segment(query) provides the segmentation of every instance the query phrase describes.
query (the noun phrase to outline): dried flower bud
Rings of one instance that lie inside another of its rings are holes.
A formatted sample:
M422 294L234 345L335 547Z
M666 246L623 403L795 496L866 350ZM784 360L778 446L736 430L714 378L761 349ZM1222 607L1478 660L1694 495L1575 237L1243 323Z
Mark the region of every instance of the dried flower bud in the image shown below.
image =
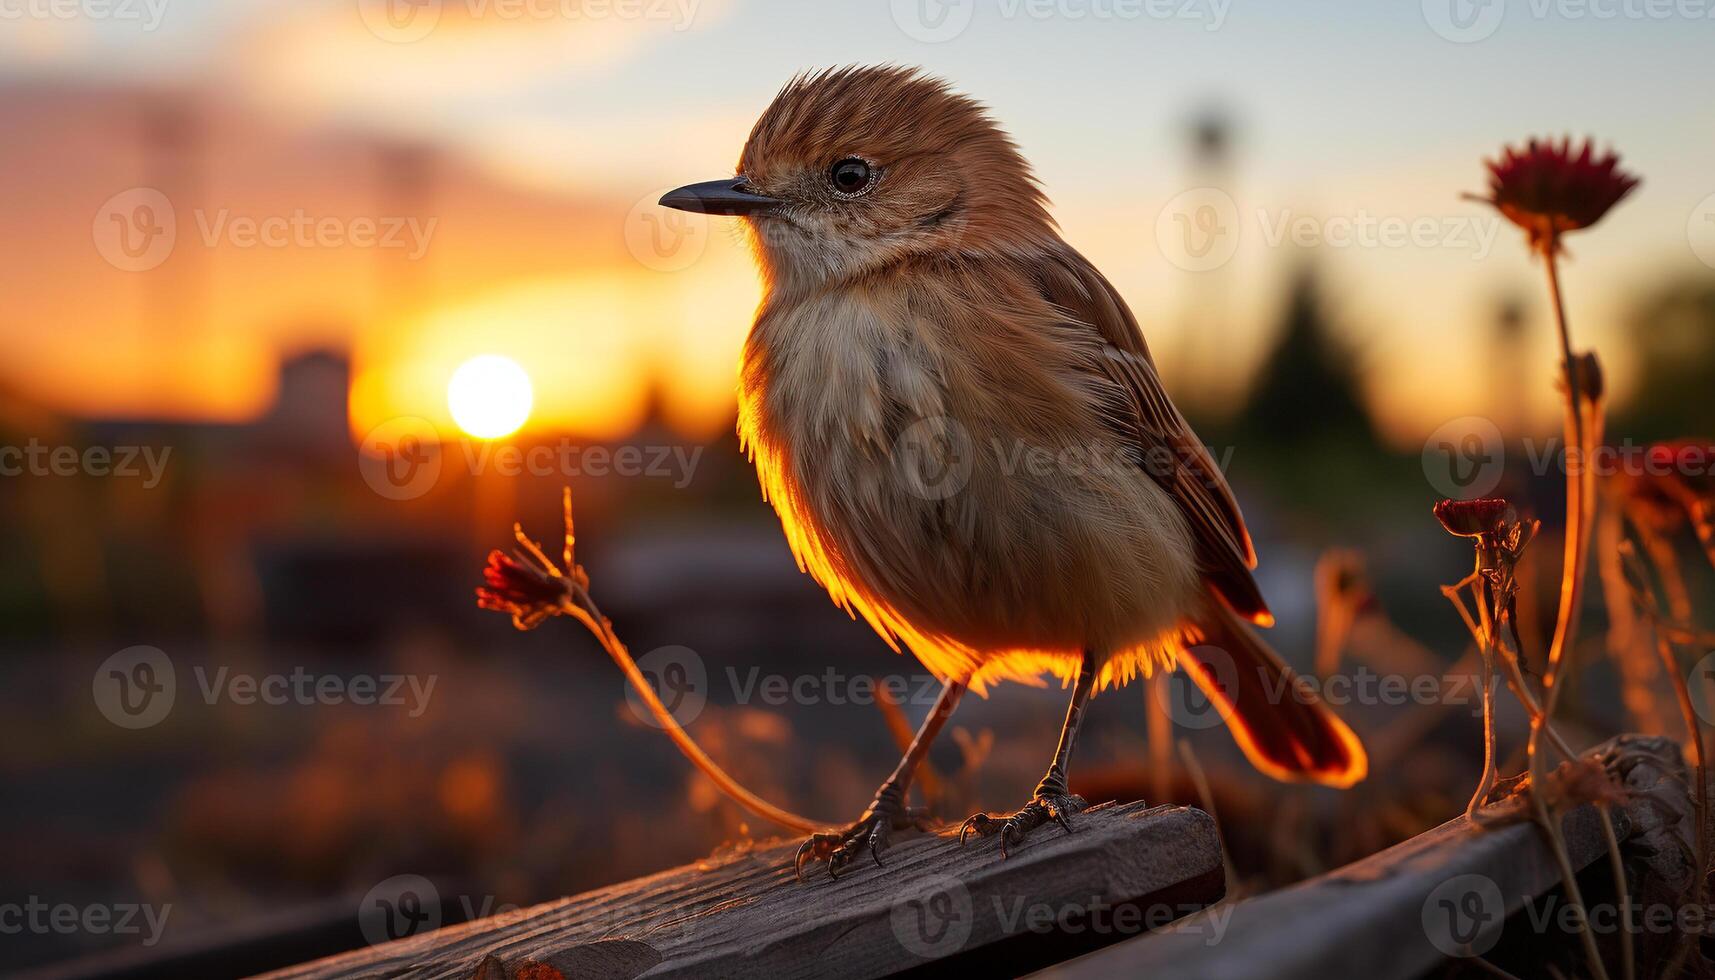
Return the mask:
M490 552L483 574L486 585L476 590L479 608L511 613L518 628L528 629L557 614L563 602L571 593L568 581L530 558L520 555L515 558L496 550Z
M1604 394L1604 378L1598 358L1592 351L1574 355L1573 368L1581 397L1588 402L1600 402Z
M1447 531L1455 536L1474 537L1498 533L1507 525L1516 521L1512 506L1503 498L1482 498L1471 500L1443 500L1434 505L1433 513Z
M1551 793L1558 805L1573 805L1587 803L1620 804L1626 802L1626 793L1601 763L1590 759L1578 759L1563 763L1550 779Z

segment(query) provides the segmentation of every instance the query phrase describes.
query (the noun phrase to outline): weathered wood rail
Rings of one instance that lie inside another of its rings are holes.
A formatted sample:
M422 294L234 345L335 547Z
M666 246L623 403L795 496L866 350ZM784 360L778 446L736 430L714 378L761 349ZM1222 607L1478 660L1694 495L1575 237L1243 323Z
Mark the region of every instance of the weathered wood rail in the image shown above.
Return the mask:
M270 974L277 979L393 976L537 980L580 977L877 977L933 970L977 970L979 975L1012 975L1049 965L1166 923L1220 900L1225 888L1222 857L1214 822L1198 809L1134 804L1100 806L1078 816L1071 836L1046 827L1002 859L994 839L960 845L947 833L901 837L885 855L886 867L855 866L836 882L819 873L797 882L790 865L798 841L781 842L735 856L679 868L538 906L408 938Z
M1487 953L1507 938L1521 948L1544 942L1573 950L1579 943L1561 914L1536 923L1515 912L1561 886L1560 872L1540 830L1526 820L1483 829L1461 818L1341 869L1285 889L1193 914L1153 934L1130 939L1043 972L1052 978L1172 977L1176 980L1321 980L1344 977L1389 980L1429 976L1437 964ZM1628 792L1628 800L1611 811L1633 886L1632 902L1648 909L1682 909L1695 872L1691 858L1694 820L1686 769L1677 744L1660 737L1622 736L1590 751ZM1594 807L1585 804L1564 814L1563 831L1572 862L1599 889L1608 879L1607 845ZM1619 927L1616 909L1614 915L1593 916L1599 934L1610 946ZM1636 914L1634 931L1661 934L1661 917Z
M952 970L1007 977L1044 969L1052 977L1154 976L1293 980L1474 975L1468 956L1481 953L1522 977L1542 976L1543 953L1563 955L1564 976L1580 975L1566 919L1519 912L1557 899L1560 875L1538 828L1524 820L1476 827L1461 818L1369 858L1290 888L1243 901L1225 902L1221 855L1212 820L1198 810L1107 804L1080 815L1075 836L1045 828L1003 861L992 839L962 848L946 834L902 836L887 854L887 868L855 867L836 883L817 873L799 884L789 866L797 841L781 841L530 908L353 950L386 932L385 906L422 913L439 907L438 923L460 913L456 882L426 883L426 897L402 882L390 891L314 907L207 942L93 957L44 972L54 978L231 976L341 949L352 950L269 974L284 978L420 976L520 980L578 977L854 977L936 975ZM1628 792L1611 811L1637 904L1683 903L1695 874L1688 773L1676 745L1663 738L1624 736L1591 751ZM1612 902L1606 846L1593 808L1569 809L1562 822L1570 854L1592 903ZM1661 939L1660 928L1639 922L1638 946ZM1599 939L1616 964L1613 918ZM1644 957L1640 978L1661 965Z

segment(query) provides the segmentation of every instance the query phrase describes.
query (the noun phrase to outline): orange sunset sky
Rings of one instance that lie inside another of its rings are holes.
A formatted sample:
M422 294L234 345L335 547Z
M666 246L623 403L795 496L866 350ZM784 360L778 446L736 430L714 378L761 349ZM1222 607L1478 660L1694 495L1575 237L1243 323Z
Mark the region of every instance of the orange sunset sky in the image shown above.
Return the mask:
M1109 274L1137 311L1177 394L1219 406L1255 371L1290 268L1304 257L1321 266L1340 325L1362 358L1366 392L1390 436L1407 445L1446 420L1491 406L1482 342L1500 296L1528 301L1534 357L1519 370L1540 426L1553 426L1553 346L1538 277L1516 232L1458 194L1483 189L1482 157L1528 133L1591 133L1620 148L1645 185L1598 229L1578 239L1566 273L1575 329L1613 365L1621 398L1628 383L1623 314L1638 290L1715 261L1715 147L1706 60L1715 20L1593 19L1517 4L1480 40L1453 41L1435 30L1434 4L1316 4L1316 10L1211 1L1128 18L1071 0L1038 8L980 0L942 5L969 21L954 37L931 39L910 3L806 4L780 0L646 0L624 17L576 0L512 5L444 0L428 33L402 38L366 0L285 5L187 0L135 4L136 17L29 15L0 22L0 287L0 393L68 415L245 419L268 406L280 357L319 344L352 352L354 430L406 413L450 427L445 388L454 368L473 355L499 353L525 365L536 393L531 426L602 437L625 434L658 388L676 425L703 435L729 424L736 354L759 293L750 259L731 227L652 206L664 188L729 173L753 117L796 70L852 61L922 64L988 103L1036 164L1068 238ZM1188 123L1209 105L1223 106L1237 127L1226 190L1237 235L1231 258L1213 272L1191 270L1176 251L1175 201L1211 179L1190 167ZM174 232L165 256L127 256L119 240L141 189L158 192ZM1386 227L1421 229L1413 241L1368 240ZM362 240L368 226L393 228L391 244ZM284 238L252 240L268 221Z

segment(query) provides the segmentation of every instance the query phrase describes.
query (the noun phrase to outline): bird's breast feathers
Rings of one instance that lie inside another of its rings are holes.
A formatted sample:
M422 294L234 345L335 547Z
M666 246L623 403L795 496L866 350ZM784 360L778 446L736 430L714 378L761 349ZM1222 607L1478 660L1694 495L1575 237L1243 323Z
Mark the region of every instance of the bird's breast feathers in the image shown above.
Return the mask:
M841 604L866 617L888 640L901 639L940 676L1029 679L1044 670L1062 671L1085 647L1140 656L1116 659L1113 681L1167 654L1181 621L1203 600L1189 530L1171 498L1138 468L1135 453L1100 418L1104 386L1077 334L1058 334L1057 317L1032 291L976 275L904 275L766 304L746 344L740 386L740 432L799 562Z

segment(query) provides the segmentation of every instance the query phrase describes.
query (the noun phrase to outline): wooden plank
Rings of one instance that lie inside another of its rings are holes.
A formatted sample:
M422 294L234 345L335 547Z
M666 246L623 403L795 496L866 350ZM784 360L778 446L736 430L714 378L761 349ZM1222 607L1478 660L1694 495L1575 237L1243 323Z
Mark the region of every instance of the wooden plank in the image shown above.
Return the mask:
M408 938L271 974L275 979L386 976L485 978L765 976L772 980L806 977L876 977L923 970L974 969L1011 974L1044 966L1161 925L1216 902L1224 892L1222 858L1214 821L1198 809L1107 804L1077 815L1074 835L1043 827L1003 859L993 838L960 846L949 832L901 836L885 854L886 867L857 866L836 881L808 870L801 884L790 869L798 841L771 842L748 853L689 865L550 903Z
M1509 929L1507 916L1560 885L1560 873L1540 829L1526 821L1483 829L1461 817L1392 848L1296 886L1196 913L1155 934L1137 937L1042 972L1041 977L1076 979L1118 976L1169 976L1186 980L1324 980L1331 977L1361 977L1370 980L1418 978L1437 963L1481 953L1493 947ZM1683 759L1675 742L1659 737L1622 736L1590 752L1631 795L1627 803L1612 812L1630 874L1682 893L1695 873L1690 859L1694 821ZM1571 808L1562 820L1570 860L1580 870L1607 856L1606 842L1593 806ZM1576 937L1555 933L1552 941L1576 945Z

